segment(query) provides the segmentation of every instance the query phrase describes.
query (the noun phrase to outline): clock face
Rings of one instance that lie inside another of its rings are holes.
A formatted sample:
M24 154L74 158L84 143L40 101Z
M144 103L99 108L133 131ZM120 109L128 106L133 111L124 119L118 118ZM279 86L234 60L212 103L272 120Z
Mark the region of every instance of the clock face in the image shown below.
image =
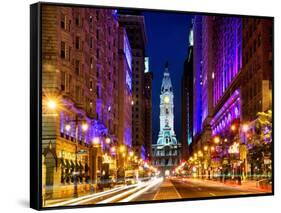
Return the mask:
M165 96L164 98L164 102L167 103L169 103L170 99L169 96Z

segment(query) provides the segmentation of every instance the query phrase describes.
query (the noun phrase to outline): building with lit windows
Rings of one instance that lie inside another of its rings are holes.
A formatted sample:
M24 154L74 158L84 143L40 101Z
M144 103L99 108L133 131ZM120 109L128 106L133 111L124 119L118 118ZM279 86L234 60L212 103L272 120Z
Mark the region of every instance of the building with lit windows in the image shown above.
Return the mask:
M120 28L115 10L53 6L42 6L42 29L42 86L43 98L42 127L42 153L43 157L42 173L43 199L77 196L89 192L90 188L96 188L99 180L116 175L116 158L119 152L118 145L122 144L126 145L125 149L128 150L132 144L131 135L131 94L131 50L124 29ZM127 111L120 111L119 100L125 96L122 103ZM120 120L124 121L120 127Z
M145 105L144 90L145 86L144 79L144 73L145 67L144 63L145 57L145 47L147 40L145 30L145 20L143 15L139 12L132 12L126 11L126 14L121 12L118 15L118 20L121 26L123 26L126 30L132 51L132 94L133 98L132 103L133 107L132 116L132 122L133 130L132 128L133 137L132 141L135 153L140 157L144 159L146 158L145 153L146 153L144 141L145 141Z
M149 57L145 57L145 62L144 81L144 91L145 111L145 124L144 122L145 128L145 139L144 143L145 149L145 155L146 159L151 160L152 158L152 149L151 144L152 146L152 128L153 130L152 123L152 87L153 73L150 71L149 66Z
M211 160L210 149L214 136L219 135L223 138L226 130L228 132L232 123L241 117L240 96L240 89L233 89L239 72L242 67L242 22L241 18L235 17L223 17L201 16L195 16L194 25L194 68L193 72L194 96L193 108L194 112L193 123L193 139L192 148L194 153L206 149L204 155L201 160L201 164L199 174L203 175L213 167L217 167L217 162Z
M193 123L193 154L205 150L200 160L202 169L199 173L203 174L219 167L224 166L221 172L238 171L240 167L244 176L247 176L249 169L247 153L250 152L249 148L246 144L247 140L250 140L255 133L255 122L258 112L265 112L272 109L272 20L268 19L229 17L195 16L193 31L194 31L194 68L193 77L194 93L193 108L194 112ZM231 149L233 142L240 143L238 163L230 159ZM246 128L242 127L246 124Z
M193 123L193 26L191 25L189 36L189 45L187 55L187 57L184 63L184 68L182 77L181 88L181 135L182 155L182 159L187 160L188 160L189 146L192 142L193 132L193 127L192 129Z

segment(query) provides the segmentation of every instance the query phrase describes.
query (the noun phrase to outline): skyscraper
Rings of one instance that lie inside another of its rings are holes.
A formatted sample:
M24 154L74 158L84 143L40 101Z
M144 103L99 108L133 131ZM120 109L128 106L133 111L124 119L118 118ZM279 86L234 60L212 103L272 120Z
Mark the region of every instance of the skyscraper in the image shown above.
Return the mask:
M141 13L135 12L129 13L131 12L126 11L126 14L122 14L122 13L118 15L118 20L121 26L123 26L126 30L132 51L132 93L133 97L132 102L133 106L132 117L132 134L133 136L132 141L134 149L136 155L140 157L145 158L145 148L144 144L145 138L145 131L144 127L145 115L144 90L144 67L145 47L146 41L145 26L144 17Z
M168 67L168 63L166 61L164 74L162 82L160 98L160 129L158 137L157 143L152 145L153 149L153 159L154 165L158 167L163 171L171 171L172 168L178 164L181 155L180 152L180 145L177 140L174 129L174 97L172 84Z
M194 28L194 81L193 79L194 87L194 116L193 125L194 123L193 142L192 146L194 151L206 150L203 158L199 173L203 175L210 171L211 168L218 167L218 162L210 160L210 150L208 148L213 139L212 137L218 135L225 138L231 124L236 120L240 118L240 90L237 86L237 77L242 65L242 35L241 31L242 23L241 18L235 17L223 17L201 16L196 16Z
M145 124L144 122L145 128L145 139L144 143L145 149L145 155L146 159L151 160L152 155L152 151L151 147L152 143L152 128L153 130L152 123L152 84L153 74L149 69L149 57L145 57L144 86L144 92L145 112Z
M193 69L193 25L191 25L189 35L189 45L188 50L187 57L184 63L184 69L182 77L181 93L182 99L181 116L182 120L181 129L181 136L182 154L182 158L186 160L188 159L189 146L192 142L193 120Z

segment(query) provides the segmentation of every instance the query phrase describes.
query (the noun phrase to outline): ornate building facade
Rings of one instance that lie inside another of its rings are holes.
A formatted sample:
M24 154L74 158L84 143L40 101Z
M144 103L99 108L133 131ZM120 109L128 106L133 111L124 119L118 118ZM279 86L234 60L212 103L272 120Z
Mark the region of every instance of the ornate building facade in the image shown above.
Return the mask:
M104 177L115 176L118 169L116 158L118 154L117 146L124 145L127 151L131 149L132 144L131 103L132 96L131 89L131 69L132 65L131 48L125 30L119 27L116 11L108 9L101 9L52 6L43 6L42 11L42 91L43 95L42 124L42 177L43 199L47 199L74 196L89 192L90 187L96 187L99 180ZM120 106L125 106L121 111Z
M169 171L168 173L178 164L181 157L180 148L180 143L177 141L174 129L174 100L173 89L169 71L168 70L168 61L165 66L164 76L162 82L160 98L160 129L158 137L157 143L152 145L153 159L153 164L157 167L163 172Z

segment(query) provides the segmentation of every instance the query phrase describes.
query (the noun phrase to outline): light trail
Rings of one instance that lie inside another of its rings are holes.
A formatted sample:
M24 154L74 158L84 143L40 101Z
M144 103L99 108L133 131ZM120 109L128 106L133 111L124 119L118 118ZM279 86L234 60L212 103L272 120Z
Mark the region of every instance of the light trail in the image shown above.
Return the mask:
M103 196L105 196L116 193L116 192L123 191L123 190L132 188L137 186L139 184L135 184L133 185L122 187L120 189L113 191L109 191L111 192L106 191L104 194L100 194L96 196L93 196L87 199L84 199L80 201L74 203L68 204L71 206L78 205L84 203L85 203L94 199L97 199Z
M138 187L137 185L137 187L130 190L124 192L115 196L109 198L100 202L97 203L99 204L110 203L114 202L114 201L119 199L125 196L135 192L136 191L137 191L142 188L146 186L148 184L142 183L140 183Z
M84 196L77 198L76 198L62 202L50 205L47 206L49 207L53 207L67 205L78 205L87 201L94 199L96 199L102 196L109 195L113 193L134 187L135 187L139 184L133 184L133 185L117 187L117 188L112 189L102 192L97 193Z
M127 202L131 201L139 196L150 189L151 188L155 186L163 181L163 178L159 178L155 180L148 184L149 185L139 191L122 200L118 202Z

